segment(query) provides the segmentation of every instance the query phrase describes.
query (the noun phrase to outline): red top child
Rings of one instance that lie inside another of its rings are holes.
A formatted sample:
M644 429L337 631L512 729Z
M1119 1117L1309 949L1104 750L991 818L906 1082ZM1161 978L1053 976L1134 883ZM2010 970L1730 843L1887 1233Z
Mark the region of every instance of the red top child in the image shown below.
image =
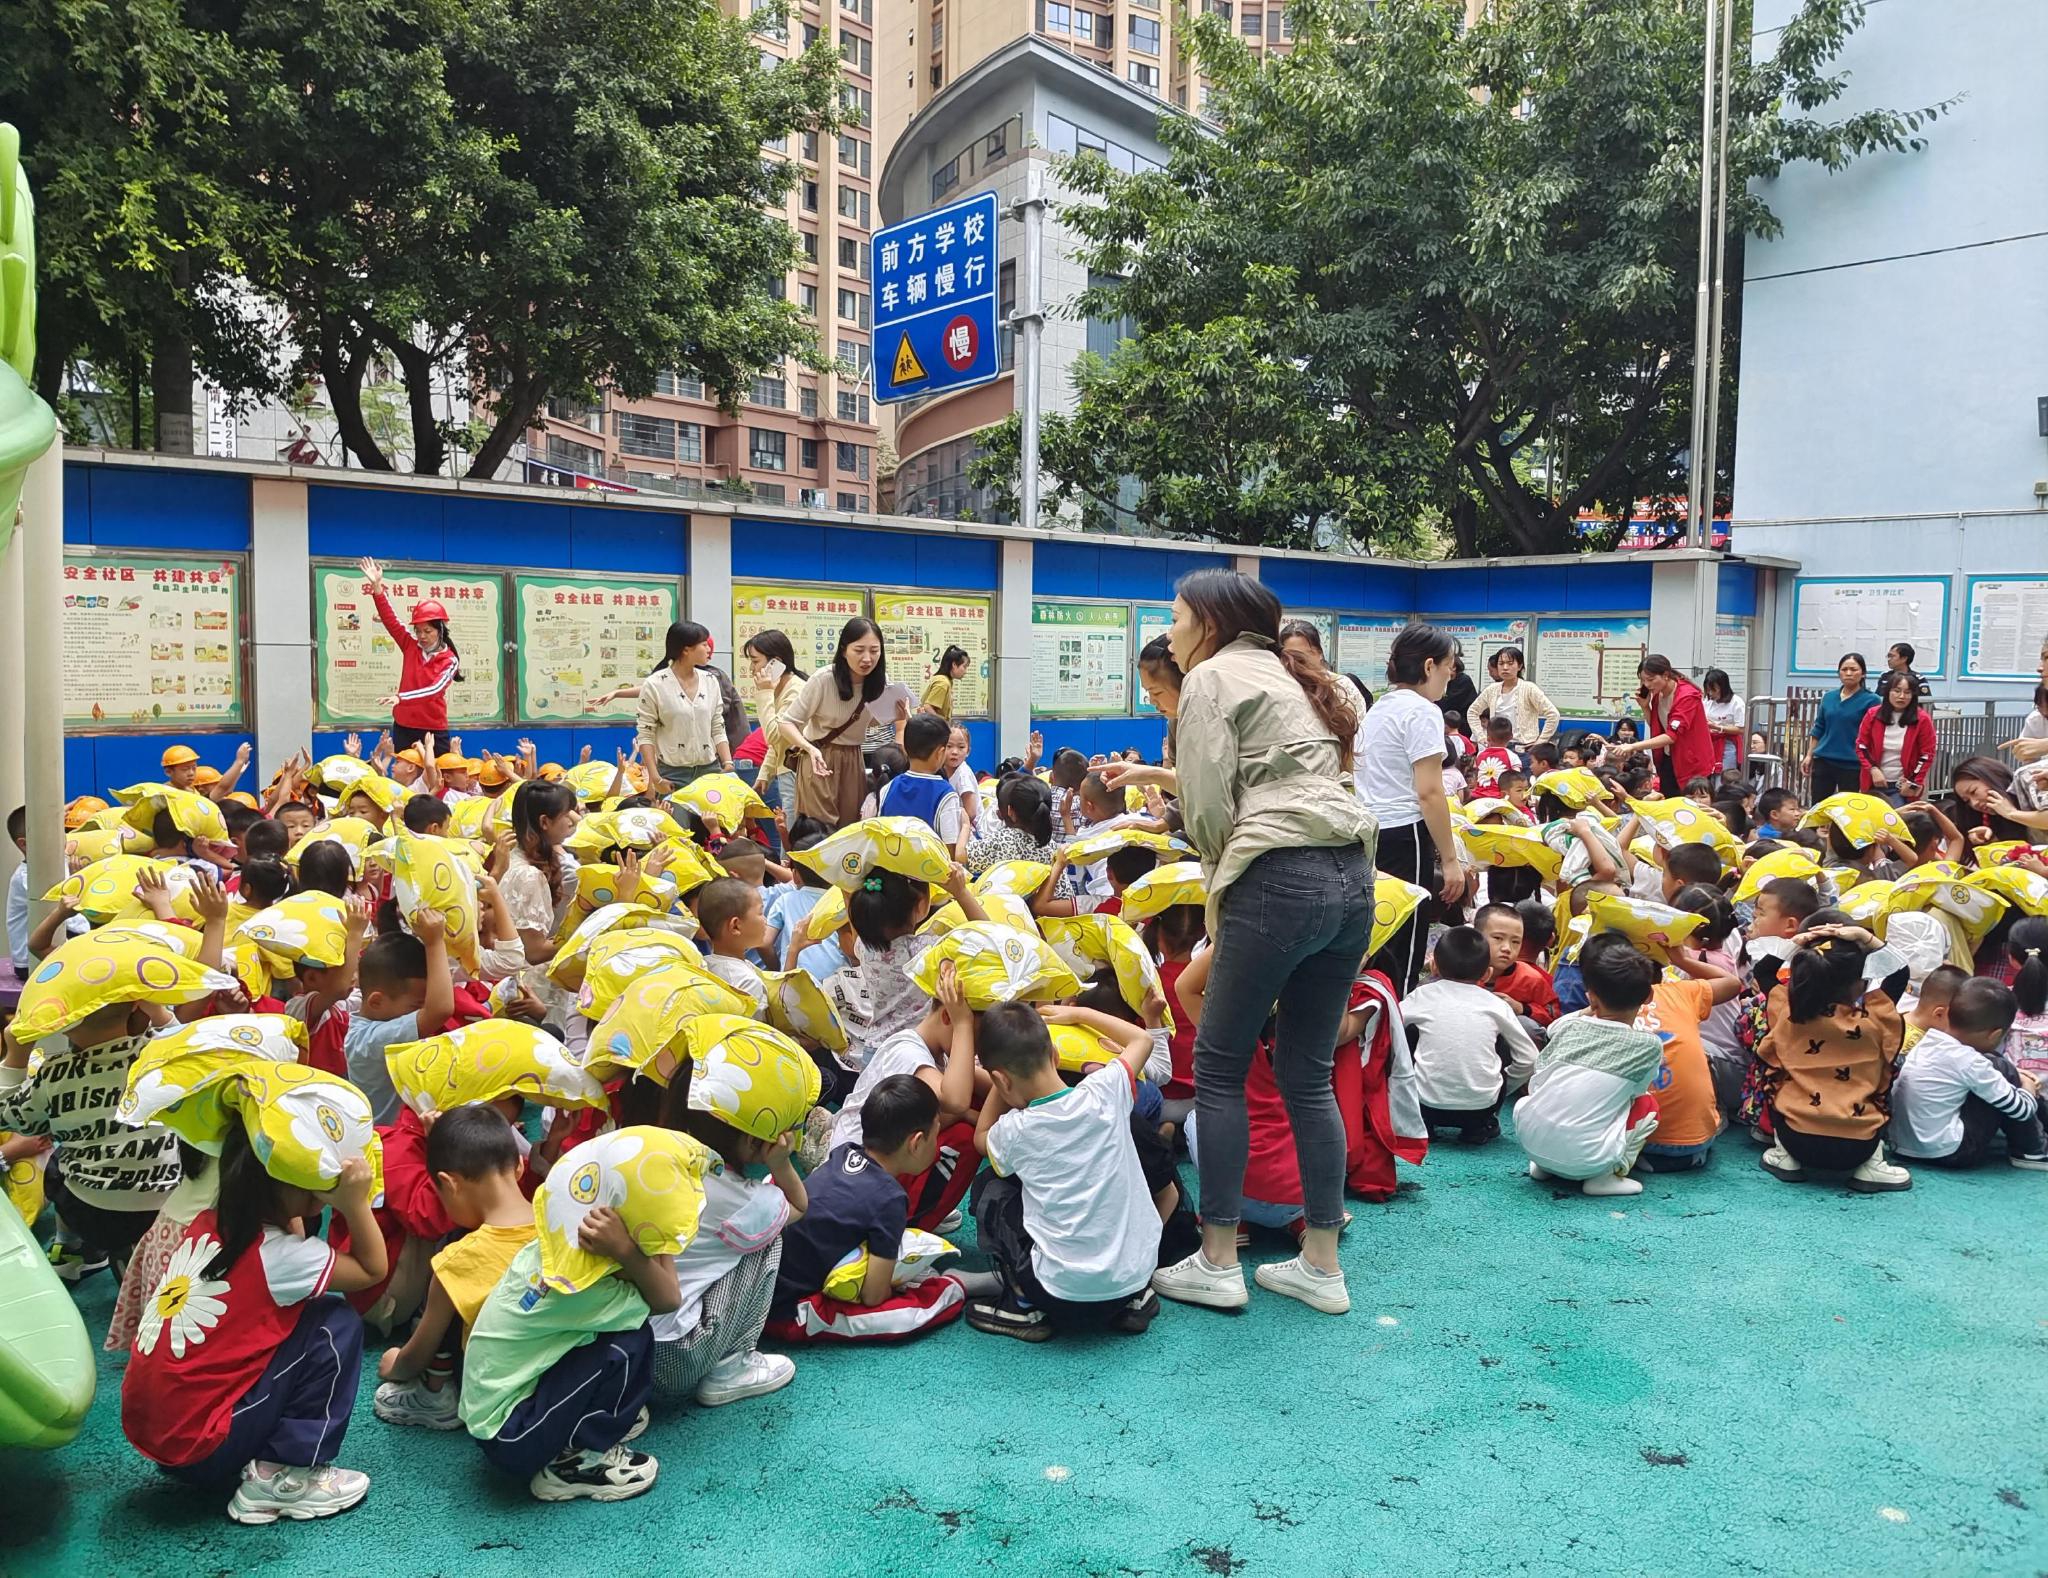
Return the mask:
M379 617L403 656L399 689L383 701L393 709L393 741L400 750L418 744L427 733L444 740L448 730L446 691L460 675L460 656L449 634L447 610L439 600L423 600L412 608L408 624L402 624L387 596L381 566L372 558L360 562Z

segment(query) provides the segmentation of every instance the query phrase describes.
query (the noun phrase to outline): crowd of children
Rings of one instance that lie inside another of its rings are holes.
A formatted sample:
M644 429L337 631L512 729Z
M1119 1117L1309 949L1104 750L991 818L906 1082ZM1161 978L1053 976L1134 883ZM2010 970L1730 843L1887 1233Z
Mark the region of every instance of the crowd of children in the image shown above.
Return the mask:
M72 1281L106 1264L121 1282L107 1347L127 1350L121 1421L136 1450L251 1523L328 1516L361 1500L367 1479L340 1466L368 1331L384 1339L373 1410L386 1427L469 1433L487 1461L545 1500L629 1498L654 1485L659 1464L635 1442L662 1409L727 1404L790 1384L793 1347L916 1337L952 1323L1036 1343L1076 1329L1141 1335L1161 1311L1154 1276L1200 1243L1176 1159L1199 1146L1193 1045L1209 970L1203 870L1182 840L1168 773L1111 771L1069 749L972 774L965 729L922 711L870 757L867 818L834 828L772 808L731 773L651 784L643 763L464 757L459 740L288 762L259 793L167 752L163 778L67 807L69 873L30 936L24 890L9 897L24 994L0 1061L0 1135L16 1204L51 1208L52 1262ZM1447 731L1444 777L1465 876L1452 901L1384 876L1334 1070L1351 1192L1384 1202L1434 1137L1521 1148L1517 1171L1601 1197L1641 1191L1640 1173L1696 1170L1743 1141L1776 1179L1840 1178L1863 1193L1909 1188L1912 1166L2048 1168L2037 1082L2048 1069L2048 864L1970 809L1835 793L1814 805L1734 775L1660 794L1648 766L1611 767L1596 733L1517 746L1513 717L1493 714L1482 745ZM1301 1241L1305 1209L1286 1108L1262 1040L1249 1074L1244 1226ZM1412 923L1428 937L1426 977L1406 992L1387 946ZM951 1241L972 1215L976 1271Z

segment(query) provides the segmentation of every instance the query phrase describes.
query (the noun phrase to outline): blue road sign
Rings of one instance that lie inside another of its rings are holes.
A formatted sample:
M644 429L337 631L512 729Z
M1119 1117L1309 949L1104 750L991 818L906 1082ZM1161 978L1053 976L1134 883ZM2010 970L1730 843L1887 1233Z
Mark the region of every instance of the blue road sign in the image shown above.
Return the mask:
M981 384L998 376L996 196L984 193L879 230L873 238L874 278L873 346L876 400L886 402Z

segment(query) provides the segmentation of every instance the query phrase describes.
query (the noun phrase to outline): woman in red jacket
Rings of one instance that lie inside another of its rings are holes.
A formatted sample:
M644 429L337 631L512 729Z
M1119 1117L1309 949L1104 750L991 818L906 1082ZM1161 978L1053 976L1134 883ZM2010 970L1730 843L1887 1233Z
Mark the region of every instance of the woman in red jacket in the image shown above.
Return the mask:
M410 628L400 622L386 594L381 566L372 558L360 562L380 619L403 655L399 689L381 703L393 709L392 741L398 751L420 744L427 735L444 742L448 736L446 690L462 677L459 655L448 629L447 611L439 600L422 600L410 611Z
M1881 682L1878 705L1865 712L1857 735L1856 752L1861 766L1861 789L1882 795L1895 804L1922 799L1937 746L1934 724L1921 708L1913 675L1903 671L1892 671Z

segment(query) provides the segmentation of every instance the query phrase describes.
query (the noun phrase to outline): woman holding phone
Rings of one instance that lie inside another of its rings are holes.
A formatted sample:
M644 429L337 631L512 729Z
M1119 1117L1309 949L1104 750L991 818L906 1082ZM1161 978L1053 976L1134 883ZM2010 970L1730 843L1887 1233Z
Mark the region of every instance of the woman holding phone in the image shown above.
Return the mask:
M790 746L780 726L782 715L810 675L796 667L793 646L787 634L778 629L768 629L747 638L741 652L749 663L754 690L756 717L767 748L757 780L757 791L764 803L792 818L796 815L796 778L790 756Z

